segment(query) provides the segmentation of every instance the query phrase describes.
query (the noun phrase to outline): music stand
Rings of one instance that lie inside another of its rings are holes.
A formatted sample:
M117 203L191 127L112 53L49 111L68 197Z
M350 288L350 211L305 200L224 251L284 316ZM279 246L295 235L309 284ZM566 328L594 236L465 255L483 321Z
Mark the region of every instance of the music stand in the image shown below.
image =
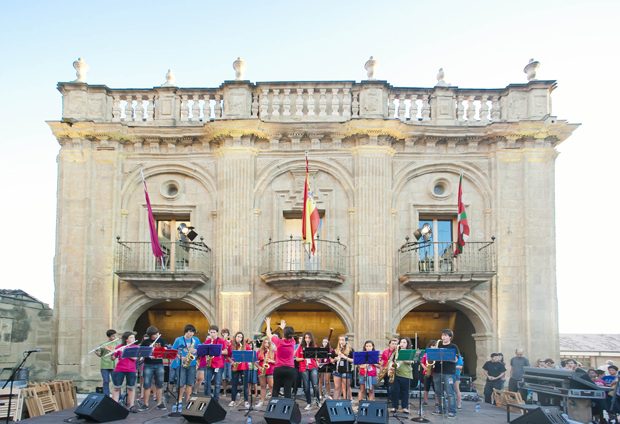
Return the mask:
M366 398L367 402L369 399L370 390L370 386L368 383L369 377L370 379L368 365L375 365L379 363L380 351L361 351L353 353L353 365L367 365L366 372L366 390L367 388Z
M410 419L412 421L422 423L429 423L430 421L423 417L422 394L422 388L423 382L419 386L419 404L418 417ZM418 372L420 372L419 368L420 368L421 357L424 355L425 351L424 349L413 349L413 360L418 366ZM413 366L412 368L412 377L413 375Z
M328 359L329 357L329 348L317 347L313 348L305 348L303 351L303 358L307 360L308 359L315 359L317 366L317 374L319 371L319 360ZM320 403L320 391L318 388L318 381L315 389L315 395ZM308 379L308 391L310 388L311 381L309 376Z
M452 362L456 362L456 349L441 349L436 348L432 349L426 349L427 361L439 361L441 364L441 369L440 373L441 383L440 387L441 399L441 405L444 417L446 413L445 396L444 390L443 371L444 366L443 365L444 361ZM436 386L434 390L437 390Z
M221 344L200 344L196 346L196 357L204 357L208 356L217 357L222 357L223 345ZM205 394L206 392L206 387L212 383L205 380ZM205 377L206 379L207 373L205 370Z
M153 348L149 346L140 347L139 345L134 347L128 347L123 350L122 354L120 359L132 358L136 358L136 363L142 358L146 357L150 357L153 351ZM126 385L125 398L126 406L129 408L134 405L129 405L128 402L127 386ZM135 404L135 398L134 401Z
M177 402L177 399L169 388L170 378L171 362L176 358L178 354L178 350L174 349L166 349L164 346L160 347L154 348L152 356L153 359L168 359L169 374L168 379L166 386L166 391L170 397L171 395ZM162 403L165 399L161 399ZM165 395L162 396L165 398Z
M233 362L244 363L249 363L247 364L253 363L257 361L257 356L255 350L247 351L233 350L232 353ZM250 406L245 415L248 416L253 409L253 397L250 389L249 397L250 395ZM248 391L247 385L247 381L244 381L244 391ZM245 409L238 409L240 410L246 410Z

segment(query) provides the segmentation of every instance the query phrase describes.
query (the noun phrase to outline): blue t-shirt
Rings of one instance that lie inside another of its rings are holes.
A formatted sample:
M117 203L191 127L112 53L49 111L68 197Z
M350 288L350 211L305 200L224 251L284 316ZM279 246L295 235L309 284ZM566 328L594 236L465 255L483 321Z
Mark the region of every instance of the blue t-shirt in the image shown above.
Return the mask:
M186 357L190 346L191 346L193 339L193 349L196 349L199 344L200 344L200 340L196 337L192 337L192 339L187 339L183 336L176 339L173 345L173 349L178 349L181 356L184 358ZM196 361L195 359L191 362L190 366L196 366Z
M602 379L608 387L609 386L610 386L617 377L618 376L603 376Z
M456 364L456 366L463 366L464 364L463 357L459 355ZM457 368L456 371L456 376L459 378L462 370Z

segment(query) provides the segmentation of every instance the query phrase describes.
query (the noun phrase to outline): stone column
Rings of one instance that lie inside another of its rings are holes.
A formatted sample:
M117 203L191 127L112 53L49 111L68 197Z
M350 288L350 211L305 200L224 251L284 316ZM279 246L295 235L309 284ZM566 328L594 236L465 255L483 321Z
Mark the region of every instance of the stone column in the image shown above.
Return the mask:
M392 177L392 158L395 152L388 144L386 136L375 136L371 135L367 144L353 150L356 206L355 210L356 220L354 231L357 247L356 255L352 259L352 265L355 269L357 298L356 317L356 342L358 349L364 341L370 339L381 345L389 336L390 309L389 300L389 286L392 282L392 222L390 197Z
M220 289L219 321L216 325L229 328L231 332L242 331L248 336L251 328L252 305L251 298L253 275L252 258L253 252L251 248L252 240L251 226L253 215L252 191L254 187L256 150L249 146L249 140L234 137L226 141L226 146L216 150L217 162L218 205L218 254L217 279Z
M105 337L111 318L113 295L113 264L116 239L113 206L120 189L117 184L118 155L116 151L96 151L88 140L74 138L62 148L58 156L58 207L55 268L55 303L54 314L58 337L56 357L58 377L79 380L99 380L98 358L93 355L88 355L88 351Z
M477 377L474 383L479 392L482 393L486 380L486 377L482 368L483 364L490 360L490 356L494 351L494 335L491 333L476 333L471 335L475 341L477 365L475 372ZM511 356L506 352L504 352L505 358L508 363ZM469 366L470 372L472 371L471 366ZM464 361L468 361L467 357Z

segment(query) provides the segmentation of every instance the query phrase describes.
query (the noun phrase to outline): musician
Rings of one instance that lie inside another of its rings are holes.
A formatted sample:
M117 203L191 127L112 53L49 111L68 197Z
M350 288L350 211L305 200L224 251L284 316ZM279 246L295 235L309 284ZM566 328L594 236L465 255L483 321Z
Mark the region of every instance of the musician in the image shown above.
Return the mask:
M408 405L410 380L412 376L412 367L413 361L397 361L396 364L395 376L392 389L392 407L391 412L394 413L398 411L399 407L399 400L402 407L402 413L409 414ZM402 337L399 341L400 350L411 349L412 347L410 338L406 337Z
M428 396L431 386L434 392L436 391L433 379L434 365L429 365L428 362L426 353L423 354L421 361L421 365L423 369L424 381L424 397L423 406L428 406ZM432 349L436 348L436 340L431 340L426 347L426 349ZM438 403L436 403L434 407L438 407Z
M159 403L156 407L161 410L167 409L163 402L164 365L162 358L145 358L143 370L143 392L144 406L139 409L148 411L151 388L153 379L155 380L156 398ZM166 345L166 341L160 334L156 327L150 326L146 331L148 338L141 343L140 346L151 346L157 348Z
M344 399L352 401L351 387L353 355L354 349L348 344L348 338L344 335L340 335L338 339L338 345L331 355L331 362L337 364L336 372L333 373L335 389L334 394L334 399L339 400L342 393L344 395Z
M135 400L135 386L137 377L136 366L136 358L134 357L120 359L116 366L112 375L113 384L114 388L112 398L118 403L123 382L126 378L126 384L128 399L129 410L132 414L138 412L134 404ZM121 342L116 348L112 356L115 358L121 358L124 348L135 343L135 333L126 330L121 337Z
M100 359L100 368L103 381L103 392L106 396L110 396L109 384L115 365L115 358L112 356L105 356L114 350L120 342L117 337L117 333L114 329L110 329L106 332L107 340L94 352Z
M397 347L399 342L398 338L392 338L389 342L388 349L383 351L380 360L380 364L381 368L387 367L389 362ZM384 379L383 377L384 383L384 387L387 392L388 399L391 399L392 388L389 382L389 377L386 371Z
M265 404L266 390L268 386L271 393L273 393L273 375L275 360L275 354L271 340L268 338L264 338L257 354L257 358L259 362L259 381L261 389L260 396L261 400L256 407L259 408ZM263 371L266 364L269 367L264 371Z
M235 406L237 397L239 380L241 380L241 386L244 387L243 393L245 402L245 408L249 410L248 394L248 390L244 388L249 380L248 377L248 363L244 362L237 363L233 362L232 365L232 381L231 401L228 406L232 407ZM244 334L241 332L237 332L232 342L231 347L232 351L247 350L251 350L251 345L244 343Z
M210 365L207 367L207 357L200 357L198 375L206 375L204 392L205 396L211 396L211 381L214 380L213 399L219 402L219 398L222 378L225 367L223 356L228 355L228 345L224 339L218 336L219 328L215 325L210 325L208 335L204 343L205 345L214 344L218 344L222 345L222 354L218 356L212 357Z
M312 402L310 388L310 384L312 384L316 399L317 405L318 407L320 404L320 394L318 388L318 365L315 359L304 359L304 350L307 348L317 348L315 343L313 334L310 332L306 332L303 336L300 344L296 351L295 356L298 363L303 383L304 392L306 397L307 405L304 410L312 410Z
M448 398L448 418L455 418L457 412L454 386L456 383L456 359L453 361L437 361L434 372L434 384L436 391L436 399L439 404L433 415L443 415L444 401L444 390ZM456 355L461 355L458 346L452 342L453 336L453 332L449 329L444 329L441 334L441 341L437 346L438 349L454 349ZM437 397L437 392L440 395Z
M182 412L183 398L183 393L188 401L192 393L192 389L195 382L196 372L196 361L195 357L191 362L184 359L190 354L195 356L196 351L196 347L201 341L193 335L198 333L193 325L189 324L184 327L184 335L176 339L173 345L173 349L179 350L178 357L180 361L178 373L179 373L179 382L178 380L179 396L178 402L173 407L171 412Z
M325 359L319 359L319 390L322 391L324 386L326 387L326 391L322 394L325 399L331 399L331 386L330 377L331 371L329 366L330 362L329 358ZM324 338L322 341L322 347L329 349L329 355L333 352L328 338Z
M230 331L224 327L221 332L221 337L225 342L225 347L228 353L223 355L224 363L224 367L222 377L222 389L224 396L226 393L228 388L228 384L232 378L231 364L232 365L231 357L231 353L232 349L230 347L231 343L230 336Z
M502 362L500 362L500 355L496 353L491 353L491 361L487 361L482 367L487 378L487 380L484 389L485 402L492 405L493 389L501 390L501 384L502 382L501 377L505 375L506 369Z
M358 367L360 368L359 373L360 374L359 381L360 387L358 395L358 403L364 400L364 396L366 392L366 387L368 387L369 395L367 400L374 401L374 385L377 384L377 366L372 364L363 364ZM364 343L364 351L374 351L375 347L374 342L369 340Z
M281 320L280 327L283 333L283 340L272 334L270 325L271 317L265 318L266 326L266 336L273 342L274 346L277 350L274 367L274 384L272 392L272 397L279 397L280 388L284 387L284 398L292 398L292 394L291 390L295 380L294 355L295 340L293 338L295 332L293 327L287 326L285 320Z

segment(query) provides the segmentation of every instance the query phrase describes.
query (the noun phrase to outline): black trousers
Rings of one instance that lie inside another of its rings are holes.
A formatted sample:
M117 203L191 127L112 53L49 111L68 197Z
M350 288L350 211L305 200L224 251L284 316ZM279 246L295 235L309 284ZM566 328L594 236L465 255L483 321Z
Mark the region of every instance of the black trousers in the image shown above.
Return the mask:
M274 381L273 386L272 397L279 397L280 388L284 387L284 398L292 398L292 388L295 382L296 378L296 369L293 367L282 366L274 368L273 379Z
M502 380L500 379L497 380L495 380L491 381L487 380L484 389L485 402L491 404L492 404L493 394L493 389L501 390Z

